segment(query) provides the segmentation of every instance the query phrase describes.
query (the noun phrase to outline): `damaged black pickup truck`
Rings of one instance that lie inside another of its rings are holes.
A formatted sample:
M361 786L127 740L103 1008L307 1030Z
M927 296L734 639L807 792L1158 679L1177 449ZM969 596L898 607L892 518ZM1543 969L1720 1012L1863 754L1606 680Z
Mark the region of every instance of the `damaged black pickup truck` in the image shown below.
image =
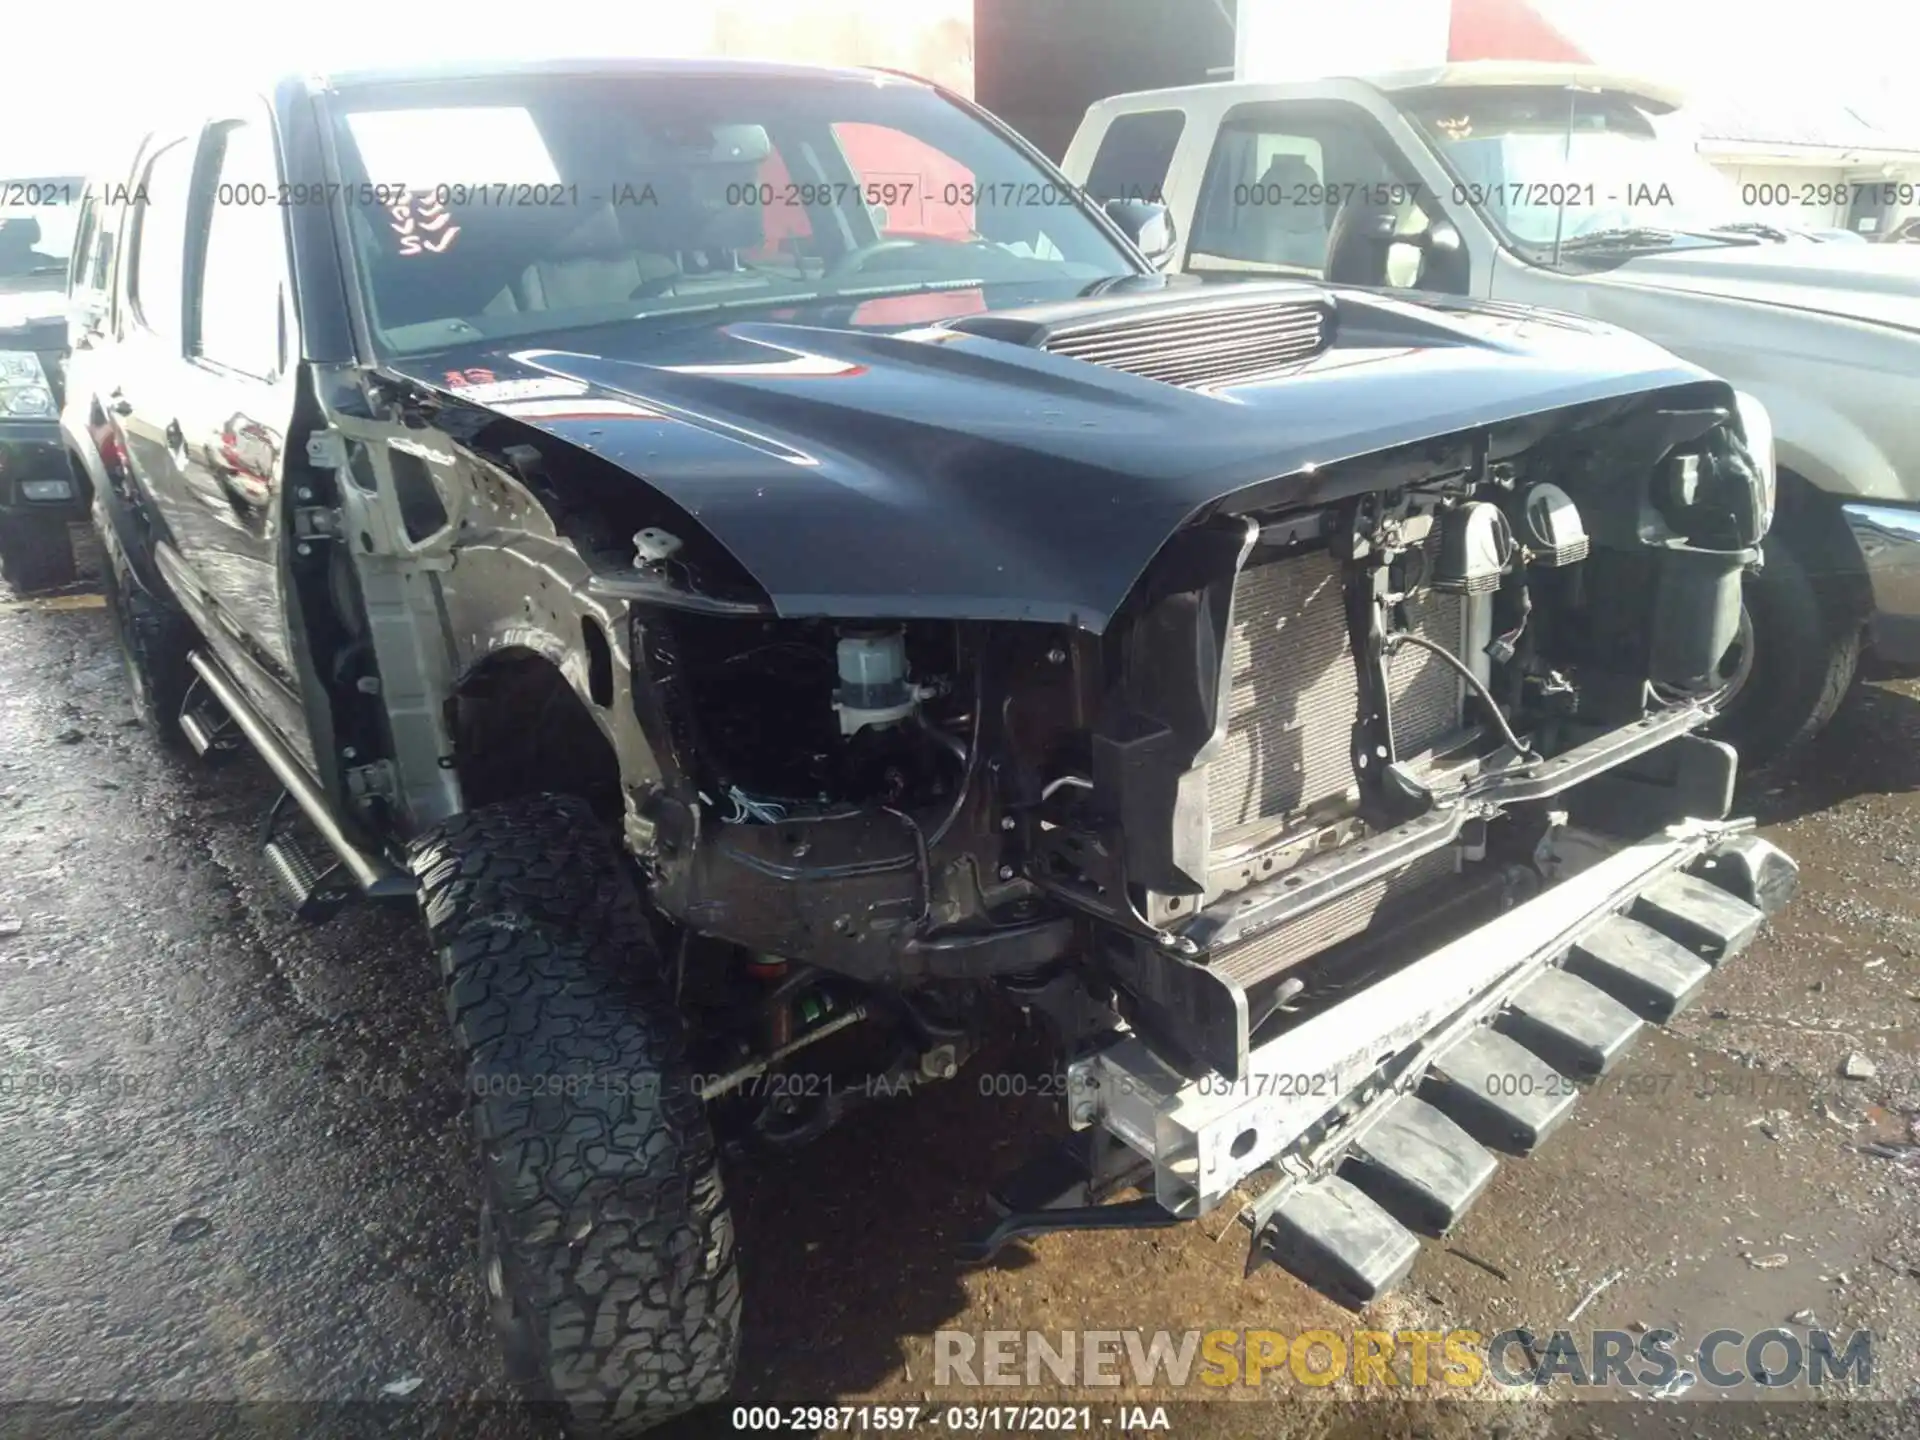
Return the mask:
M1258 1252L1355 1305L1384 1290L1481 1190L1500 1152L1530 1149L1643 1026L1682 1007L1793 890L1793 863L1728 817L1737 757L1695 731L1712 717L1774 483L1729 387L1623 332L1519 309L1297 284L1201 286L1154 273L1157 208L1090 205L1021 140L964 101L899 76L712 62L593 63L301 80L147 141L128 169L110 309L73 364L62 427L77 474L90 480L136 698L156 731L210 757L249 744L285 787L265 826L265 858L309 917L361 894L422 904L469 1074L481 1169L483 1274L516 1374L589 1425L632 1430L727 1392L744 1306L718 1135L764 1153L820 1134L872 1085L802 1083L842 1065L913 1084L951 1078L1024 1014L1050 1026L1065 1091L1059 1130L1004 1187L981 1256L1021 1233L1194 1217L1246 1186Z

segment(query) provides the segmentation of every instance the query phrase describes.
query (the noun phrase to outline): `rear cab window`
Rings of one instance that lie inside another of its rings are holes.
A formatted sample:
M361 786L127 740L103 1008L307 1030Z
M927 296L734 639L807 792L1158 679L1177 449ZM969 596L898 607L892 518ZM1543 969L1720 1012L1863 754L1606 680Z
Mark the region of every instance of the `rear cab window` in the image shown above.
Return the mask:
M1123 200L1164 203L1164 187L1187 119L1178 109L1128 113L1116 117L1104 133L1089 169L1085 189L1097 200Z
M286 367L286 332L284 300L285 236L278 199L280 188L272 135L263 118L224 124L213 131L216 160L198 202L188 327L189 354L221 368L263 380L275 380Z
M831 129L881 235L895 238L930 237L965 242L976 238L977 177L972 169L942 150L896 128L870 123L842 122Z
M796 179L779 150L771 148L755 182L729 194L725 203L746 203L760 208L761 243L742 252L755 260L780 256L829 258L831 249L816 236L809 210L845 203L863 205L878 236L898 238L930 237L964 241L974 239L973 170L941 151L893 127L846 121L829 127L840 160L852 178L842 181Z
M141 172L133 224L132 278L128 289L133 315L142 328L179 346L184 344L184 290L187 232L196 146L184 137L170 141L153 155Z

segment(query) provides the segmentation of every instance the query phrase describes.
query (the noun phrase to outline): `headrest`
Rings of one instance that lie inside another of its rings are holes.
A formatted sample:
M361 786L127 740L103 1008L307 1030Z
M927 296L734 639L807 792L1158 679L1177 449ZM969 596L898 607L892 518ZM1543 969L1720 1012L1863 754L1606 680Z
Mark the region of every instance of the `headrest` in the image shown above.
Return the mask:
M1280 153L1273 157L1258 182L1262 186L1273 185L1317 184L1320 180L1318 175L1304 157L1291 153Z
M697 251L746 249L758 246L764 239L763 211L757 206L740 202L741 190L759 180L759 162L670 167L643 177L652 194L651 203L626 209L621 215L629 240L635 247L663 254Z
M551 255L556 259L593 257L625 252L633 248L623 233L618 214L611 203L603 202L584 210L583 220L552 246Z

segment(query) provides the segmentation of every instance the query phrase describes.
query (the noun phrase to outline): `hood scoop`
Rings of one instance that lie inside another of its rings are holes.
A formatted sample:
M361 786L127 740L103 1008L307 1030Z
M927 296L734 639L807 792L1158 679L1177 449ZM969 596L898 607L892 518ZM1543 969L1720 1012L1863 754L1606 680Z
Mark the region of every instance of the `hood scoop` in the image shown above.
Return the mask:
M1183 388L1200 389L1243 384L1283 373L1324 351L1332 341L1335 319L1333 298L1306 286L1262 287L1263 295L1229 294L1180 303L1057 307L959 320L949 327L1021 344Z
M1242 384L1284 372L1321 352L1330 343L1333 318L1331 300L1317 299L1250 305L1216 305L1137 317L1052 332L1042 344L1050 352L1117 369L1165 383L1193 389Z

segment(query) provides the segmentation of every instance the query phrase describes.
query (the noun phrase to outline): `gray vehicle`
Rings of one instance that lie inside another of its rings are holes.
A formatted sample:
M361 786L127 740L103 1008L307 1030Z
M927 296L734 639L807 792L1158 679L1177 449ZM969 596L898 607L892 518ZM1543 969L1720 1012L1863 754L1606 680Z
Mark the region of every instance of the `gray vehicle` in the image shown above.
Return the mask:
M1101 197L1116 190L1165 200L1181 237L1171 265L1214 279L1288 275L1399 289L1416 288L1565 311L1623 326L1726 378L1769 418L1778 453L1781 517L1747 581L1741 640L1729 663L1724 733L1750 763L1764 762L1823 726L1848 690L1864 645L1890 666L1920 667L1920 392L1920 271L1903 248L1817 241L1801 233L1793 204L1805 192L1847 196L1857 206L1906 209L1920 203L1920 185L1870 176L1825 186L1736 185L1701 158L1674 123L1682 97L1670 87L1588 66L1489 60L1369 77L1209 84L1115 96L1090 108L1062 162L1067 175Z
M1178 1224L1253 1186L1257 1251L1351 1305L1385 1292L1484 1189L1501 1153L1528 1152L1643 1029L1689 1002L1793 890L1794 864L1729 816L1737 755L1703 737L1774 500L1772 456L1726 384L1633 335L1561 317L1288 283L1215 289L1156 272L1140 244L1165 231L1158 206L1090 203L1020 139L966 101L900 76L727 62L586 62L293 79L149 138L113 187L105 286L75 284L76 339L62 429L75 475L91 479L112 607L137 702L156 734L208 758L251 748L285 788L265 821L265 857L298 912L317 921L355 897L420 905L438 958L475 1124L483 1279L515 1376L587 1429L623 1434L727 1394L752 1306L752 1261L737 1252L725 1178L930 1083L1010 1090L978 1057L1035 1019L1059 1122L997 1186L973 1258L1048 1229Z
M74 176L0 177L0 575L19 592L53 589L74 579L75 563L67 526L86 519L90 497L83 481L68 465L58 426L67 343L64 313L70 254L84 196L85 182Z

